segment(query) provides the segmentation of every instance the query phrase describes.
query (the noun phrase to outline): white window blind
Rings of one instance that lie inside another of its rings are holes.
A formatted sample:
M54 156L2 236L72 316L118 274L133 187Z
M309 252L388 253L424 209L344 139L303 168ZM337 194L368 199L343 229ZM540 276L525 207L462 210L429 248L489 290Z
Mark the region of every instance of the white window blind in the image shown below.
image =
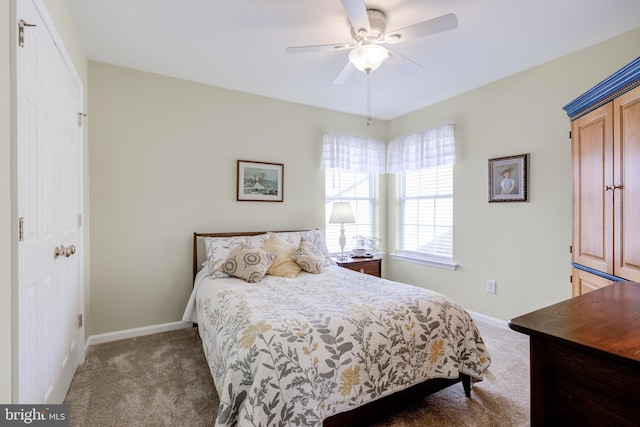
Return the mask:
M455 148L454 125L449 124L415 134L391 140L387 152L387 173L399 173L399 241L398 256L426 261L431 264L453 269L453 165L455 161Z
M337 254L341 251L339 243L340 229L340 224L332 224L328 222L330 216L333 203L337 201L350 202L357 223L344 224L346 240L345 253L356 247L355 236L360 235L368 237L376 236L376 221L375 174L365 172L356 172L340 169L326 169L325 174L325 235L327 246L330 252Z
M337 201L350 202L357 223L344 224L346 240L345 253L357 246L355 236L363 236L369 238L377 237L376 196L376 174L385 172L385 145L383 140L370 139L334 133L325 133L323 137L322 166L325 171L325 236L327 245L330 252L337 254L341 252L339 241L341 225L328 223L333 203Z
M437 262L450 263L453 258L453 165L443 165L424 169L405 171L400 174L400 243L399 254L415 258L428 258Z

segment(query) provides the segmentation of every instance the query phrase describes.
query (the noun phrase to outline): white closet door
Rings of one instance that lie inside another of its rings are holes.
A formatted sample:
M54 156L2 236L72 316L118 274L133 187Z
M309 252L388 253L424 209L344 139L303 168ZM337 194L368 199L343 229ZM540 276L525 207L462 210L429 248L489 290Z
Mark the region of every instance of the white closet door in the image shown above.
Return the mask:
M16 46L18 215L23 221L23 237L18 244L19 323L18 394L19 403L62 403L76 369L83 357L83 328L78 327L78 315L82 314L82 247L79 218L82 206L82 148L78 114L81 110L81 87L58 48L50 32L51 20L41 14L44 10L41 5L37 7L32 0L16 1L16 20L36 26L25 26L22 46Z

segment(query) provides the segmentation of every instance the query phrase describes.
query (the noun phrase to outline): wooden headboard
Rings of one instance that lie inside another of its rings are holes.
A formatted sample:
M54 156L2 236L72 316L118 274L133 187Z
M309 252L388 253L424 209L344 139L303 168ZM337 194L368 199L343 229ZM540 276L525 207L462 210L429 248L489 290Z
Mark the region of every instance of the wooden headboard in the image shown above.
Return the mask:
M270 232L276 233L283 232L295 232L306 231L309 229L305 229L301 230L295 230L273 231L263 231L235 232L213 233L205 233L193 232L193 277L194 281L200 266L204 260L204 257L202 255L199 257L198 244L199 238L212 237L218 237L225 238L223 237L246 236L251 236L263 234Z

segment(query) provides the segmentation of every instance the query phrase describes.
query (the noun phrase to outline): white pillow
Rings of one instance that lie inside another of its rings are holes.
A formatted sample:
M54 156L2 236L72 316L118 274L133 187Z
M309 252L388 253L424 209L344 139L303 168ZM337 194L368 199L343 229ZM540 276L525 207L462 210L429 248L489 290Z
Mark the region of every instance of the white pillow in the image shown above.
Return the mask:
M204 242L207 260L203 265L207 266L209 270L209 277L214 278L218 278L229 277L229 275L221 270L221 266L229 257L232 251L238 246L242 244L252 247L261 247L267 239L267 234L260 234L262 235L250 236L216 237L205 237Z

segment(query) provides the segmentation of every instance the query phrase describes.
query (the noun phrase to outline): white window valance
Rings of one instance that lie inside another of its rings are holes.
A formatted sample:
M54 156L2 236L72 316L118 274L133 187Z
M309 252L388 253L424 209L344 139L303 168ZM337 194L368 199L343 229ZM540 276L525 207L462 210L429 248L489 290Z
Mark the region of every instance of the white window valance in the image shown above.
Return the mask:
M429 129L419 133L398 138L390 141L387 152L387 173L395 173L410 170L414 170L455 163L455 148L454 125L448 124L435 128Z
M380 140L363 138L333 133L325 133L323 136L322 169L338 168L355 172L385 173L385 146L384 141Z

